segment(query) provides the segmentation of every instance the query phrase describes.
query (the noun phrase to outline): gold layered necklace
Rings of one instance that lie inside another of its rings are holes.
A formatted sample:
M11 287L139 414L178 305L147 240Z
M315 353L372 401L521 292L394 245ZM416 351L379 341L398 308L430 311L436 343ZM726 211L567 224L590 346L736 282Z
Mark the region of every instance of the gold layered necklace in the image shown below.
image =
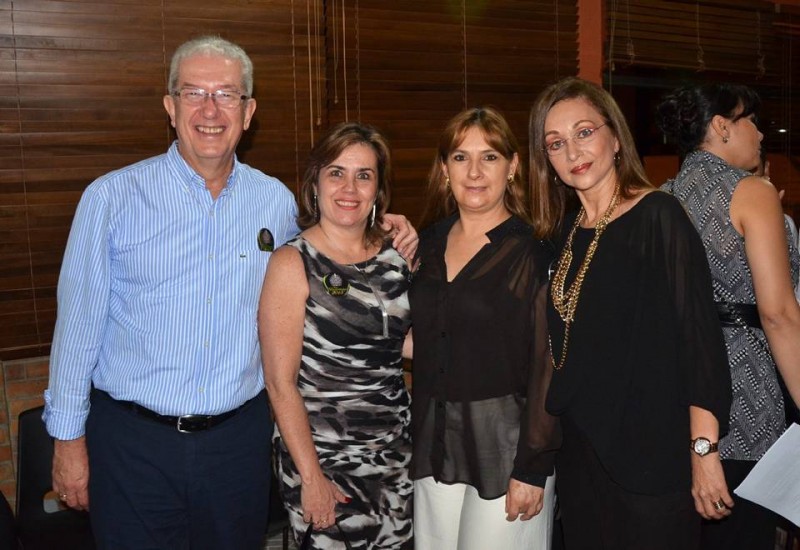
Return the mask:
M579 299L581 288L590 264L597 248L599 240L609 223L614 211L619 203L619 184L617 184L608 207L603 215L595 226L595 234L588 248L585 256L571 285L566 289L566 277L573 259L572 246L575 233L585 215L585 209L582 207L568 236L559 260L556 271L551 284L551 295L555 309L565 324L565 328L561 356L557 365L556 363L550 338L549 344L553 368L558 371L564 366L567 353L571 325L574 319Z

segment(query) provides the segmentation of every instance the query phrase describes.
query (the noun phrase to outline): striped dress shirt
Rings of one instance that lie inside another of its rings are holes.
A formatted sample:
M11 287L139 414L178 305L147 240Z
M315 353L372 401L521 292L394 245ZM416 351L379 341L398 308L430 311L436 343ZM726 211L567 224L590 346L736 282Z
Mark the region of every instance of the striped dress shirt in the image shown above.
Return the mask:
M203 180L180 156L176 141L168 152L105 175L91 184L83 194L75 215L62 266L58 288L58 314L52 348L49 386L45 393L45 418L50 435L58 439L73 439L83 435L92 384L118 400L133 401L164 415L217 414L236 408L264 388L258 341L257 312L260 291L271 252L259 250L258 235L264 227L272 233L276 248L298 233L294 195L279 181L235 160L227 185L214 201Z

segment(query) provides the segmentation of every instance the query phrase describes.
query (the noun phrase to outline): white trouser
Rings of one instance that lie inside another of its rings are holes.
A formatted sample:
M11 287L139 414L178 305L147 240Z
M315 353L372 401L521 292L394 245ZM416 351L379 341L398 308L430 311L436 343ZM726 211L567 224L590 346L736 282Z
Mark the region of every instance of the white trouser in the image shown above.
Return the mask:
M461 483L451 484L437 483L431 476L414 481L414 530L415 550L549 550L551 545L554 499L555 476L550 476L546 483L543 510L529 521L516 520L511 523L505 519L505 495L491 500L482 499L474 487Z

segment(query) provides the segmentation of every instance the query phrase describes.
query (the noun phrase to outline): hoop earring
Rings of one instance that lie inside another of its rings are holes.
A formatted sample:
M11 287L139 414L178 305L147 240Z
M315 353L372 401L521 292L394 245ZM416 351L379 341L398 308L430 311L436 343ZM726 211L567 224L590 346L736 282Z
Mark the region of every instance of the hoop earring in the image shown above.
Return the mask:
M313 211L315 220L319 221L320 215L319 217L318 202L318 198L316 192L313 196Z
M376 216L376 202L374 202L373 205L371 214L370 219L369 226L371 229L374 225Z

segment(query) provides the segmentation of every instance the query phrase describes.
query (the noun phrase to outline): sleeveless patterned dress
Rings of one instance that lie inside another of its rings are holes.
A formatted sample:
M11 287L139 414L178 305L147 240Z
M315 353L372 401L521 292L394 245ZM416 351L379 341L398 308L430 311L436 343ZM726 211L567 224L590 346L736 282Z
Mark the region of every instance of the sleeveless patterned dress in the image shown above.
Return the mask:
M665 183L662 189L675 195L683 204L699 233L704 245L712 276L714 299L718 302L756 303L751 271L746 258L743 238L735 229L729 215L731 199L738 183L751 173L730 166L720 158L706 151L694 151L686 157L676 178ZM784 405L775 365L763 330L750 327L723 327L732 377L733 391L729 433L720 440L720 458L725 459L757 461L785 429ZM795 243L789 238L787 228L793 285L797 284L800 267Z
M310 290L304 324L303 348L298 386L307 410L313 439L323 471L352 501L336 504L337 520L354 549L403 549L412 547L412 483L407 475L411 456L409 395L404 384L401 353L403 341L410 324L410 314L407 296L410 274L404 259L387 243L374 258L358 264L342 265L331 261L300 235L286 244L299 250L303 260ZM298 544L308 526L302 519L300 477L277 429L275 444L281 492ZM336 527L314 532L312 548L338 549L345 548Z

